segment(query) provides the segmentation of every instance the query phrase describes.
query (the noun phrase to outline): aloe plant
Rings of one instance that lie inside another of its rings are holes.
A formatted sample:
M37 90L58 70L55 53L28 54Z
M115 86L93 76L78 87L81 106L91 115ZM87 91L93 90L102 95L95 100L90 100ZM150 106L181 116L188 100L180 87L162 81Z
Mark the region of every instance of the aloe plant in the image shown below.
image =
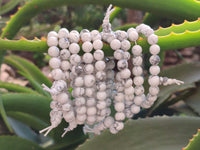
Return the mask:
M68 126L64 122L50 134L49 138L45 139L36 133L42 128L49 125L49 103L51 102L50 95L41 88L41 83L51 86L50 80L42 74L39 68L27 60L18 56L12 55L8 55L4 57L6 50L17 51L38 52L42 53L47 52L48 47L45 38L29 40L23 37L19 40L12 40L20 29L24 26L28 24L33 17L45 10L66 5L88 4L101 5L107 5L111 3L117 6L116 11L112 14L111 21L115 18L118 13L124 8L137 9L151 13L145 17L144 22L153 25L149 20L154 15L159 16L155 19L165 18L172 20L182 21L184 23L177 25L173 24L169 27L165 28L160 27L154 32L159 38L159 44L162 52L169 50L174 50L194 46L199 46L200 40L200 19L199 21L200 2L195 0L170 0L166 1L154 0L117 0L113 1L81 0L72 1L68 0L33 0L26 3L23 7L19 7L17 13L11 16L10 20L2 31L0 42L0 61L8 64L16 68L19 74L25 77L31 85L31 87L25 87L10 83L0 82L0 88L4 88L8 91L0 95L0 113L10 132L15 134L15 136L0 136L0 144L2 149L8 150L13 149L13 144L16 150L21 149L47 149L51 150L58 149L75 149L79 150L90 149L112 149L114 144L117 149L157 149L161 150L170 149L179 149L183 147L186 150L200 150L199 133L189 142L189 140L199 127L200 120L199 118L200 114L199 91L198 83L200 79L199 63L182 64L162 71L161 75L180 79L186 82L181 86L176 86L162 87L157 101L153 107L147 110L142 110L140 114L134 118L143 117L154 116L158 114L164 115L169 111L168 107L171 106L173 115L179 115L179 117L156 117L144 119L130 120L126 122L125 129L116 135L112 135L106 131L101 135L86 141L89 137L82 133L81 127L79 127L65 136L64 138L59 137L63 130L63 127ZM4 14L21 1L11 1L7 4L1 7L0 14ZM143 48L145 53L148 53L149 46L145 38L141 38L138 42ZM103 50L106 56L112 56L113 52L108 44L104 44ZM185 100L184 109L173 108L173 104ZM137 24L128 24L116 28L116 29L126 30L131 27L135 27ZM23 126L27 128L25 137L19 132ZM38 140L32 140L35 135ZM21 122L20 126L17 120ZM33 130L36 132L33 136ZM180 117L183 115L188 117Z

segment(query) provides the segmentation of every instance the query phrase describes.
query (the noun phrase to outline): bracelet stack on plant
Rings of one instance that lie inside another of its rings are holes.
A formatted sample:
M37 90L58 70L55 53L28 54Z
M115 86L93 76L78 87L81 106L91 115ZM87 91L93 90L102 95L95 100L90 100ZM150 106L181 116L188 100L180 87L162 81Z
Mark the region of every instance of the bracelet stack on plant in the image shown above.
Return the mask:
M166 77L159 77L160 67L158 66L160 59L158 55L160 51L160 47L157 45L158 39L153 30L149 26L142 24L135 28L129 28L127 32L119 30L114 32L111 28L111 24L109 22L109 16L114 10L110 4L102 24L103 30L100 34L97 30L90 31L84 28L80 33L74 30L70 32L64 28L60 29L58 33L54 31L49 32L47 41L48 47L49 45L48 53L51 57L49 64L52 69L51 74L54 80L52 87L49 88L43 84L44 89L50 93L53 100L50 106L53 110L50 112L51 126L47 127L39 132L41 133L46 131L45 136L54 128L60 124L63 118L69 124L62 136L77 127L77 125L84 125L83 129L84 133L93 132L91 133L100 134L102 130L109 129L112 134L116 134L123 129L125 118L132 118L135 114L139 113L141 108L148 108L152 106L156 100L159 92L159 85L183 84L183 82L175 79L169 79ZM146 37L149 44L151 45L149 50L152 55L149 60L152 65L149 70L150 74L148 81L149 85L149 93L145 97L143 83L144 83L142 63L143 65L142 47L136 43L141 33ZM104 56L103 46L103 42L109 45L114 51L114 56L108 58ZM133 56L132 61L133 66L132 71L128 65L128 61L131 57L129 52L130 48ZM114 104L115 113L114 117L110 116L111 112L110 105ZM81 48L84 53L83 56L78 55ZM68 91L70 87L73 88L71 95ZM116 62L117 71L113 71ZM132 80L131 76L131 72L134 76ZM81 42L83 47L78 46ZM131 43L134 45L131 48Z

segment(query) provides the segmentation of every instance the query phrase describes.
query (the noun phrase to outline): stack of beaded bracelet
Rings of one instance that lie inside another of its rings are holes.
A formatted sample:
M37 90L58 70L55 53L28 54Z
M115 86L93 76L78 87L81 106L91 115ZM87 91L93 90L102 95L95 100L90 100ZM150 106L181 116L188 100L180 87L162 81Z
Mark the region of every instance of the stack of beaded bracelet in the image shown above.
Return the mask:
M64 28L60 29L58 33L54 31L49 32L47 39L47 43L49 47L48 53L51 57L49 64L52 69L51 75L54 80L52 87L50 88L43 84L44 90L48 91L51 95L53 100L50 105L51 109L50 115L51 119L51 126L47 127L39 132L41 133L46 131L45 136L54 128L60 124L63 118L69 124L62 136L77 127L77 125L85 125L83 128L84 133L91 132L99 135L103 129L109 129L112 134L115 134L124 128L124 122L125 118L132 118L135 114L139 113L141 108L148 108L152 106L156 100L159 92L159 85L183 84L183 82L175 79L169 79L166 77L159 77L160 67L158 66L160 59L158 55L160 51L160 47L157 45L158 39L153 30L149 26L142 24L135 28L129 28L127 32L119 30L114 32L111 28L111 24L109 22L109 16L114 10L110 6L103 21L103 30L100 34L97 30L90 31L84 28L80 33L74 30L70 32ZM146 37L149 44L151 45L149 50L152 55L149 60L152 65L149 70L150 74L148 81L150 86L149 93L145 97L143 84L144 82L142 64L143 66L142 47L136 43L141 33ZM105 58L103 48L103 42L107 43L114 50L113 57ZM133 56L132 60L133 68L132 67L133 80L131 77L131 70L127 63L130 58L129 50L131 50ZM115 114L113 118L111 115L111 111L110 107L113 103ZM83 57L79 55L80 48L84 52ZM73 88L71 95L68 91L69 87ZM114 73L115 64L116 60L116 70ZM82 43L81 48L78 43ZM134 46L131 47L131 42L132 42ZM74 100L70 100L72 96Z

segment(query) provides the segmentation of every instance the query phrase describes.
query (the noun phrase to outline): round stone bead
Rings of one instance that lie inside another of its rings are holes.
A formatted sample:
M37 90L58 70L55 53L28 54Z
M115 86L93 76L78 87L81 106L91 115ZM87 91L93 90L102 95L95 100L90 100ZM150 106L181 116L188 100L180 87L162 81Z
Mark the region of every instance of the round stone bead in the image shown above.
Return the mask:
M114 118L110 116L108 117L106 117L104 121L104 126L107 128L111 127L114 123Z
M154 30L149 27L143 29L142 28L141 33L145 35L145 37L149 37L150 35L154 34Z
M92 43L88 41L87 41L82 44L82 48L84 52L88 53L92 51L93 47Z
M119 60L117 63L117 66L119 70L124 70L122 69L128 68L128 64L127 60L121 59L123 60Z
M133 65L136 66L141 66L143 62L143 60L142 56L137 56L133 58L132 61Z
M105 59L106 63L106 67L107 71L109 69L114 69L115 67L115 63L114 58L110 59L105 58L107 59Z
M100 40L95 40L93 43L93 47L95 50L99 50L103 48L103 42Z
M156 95L154 96L150 94L147 95L147 100L151 102L155 102L157 100L157 96Z
M95 123L96 119L96 115L92 116L87 116L87 124L89 125L93 125Z
M69 36L69 41L72 43L78 43L80 39L79 34L80 33L72 31L70 32L68 38Z
M151 45L149 49L151 54L153 55L157 55L160 51L160 49L159 45L155 44Z
M58 36L60 39L63 38L67 38L69 34L69 31L65 28L61 28L58 32Z
M88 98L86 104L88 107L95 106L96 104L96 99L94 98Z
M128 29L127 32L128 36L131 32L135 31L136 33L136 29L132 27Z
M94 107L88 107L87 110L87 114L88 116L92 116L96 114L97 112L97 111L96 107L92 106Z
M54 80L61 80L63 78L63 74L62 70L57 68L58 69L53 69L51 72L51 74Z
M92 30L91 33L92 41L101 40L101 36L98 30Z
M59 51L58 47L54 46L53 46L49 48L48 51L49 56L54 57L58 57L59 55Z
M153 65L158 65L160 61L160 57L157 55L152 55L149 59L150 63Z
M138 114L140 111L140 107L134 104L131 106L131 112L134 114Z
M120 49L121 45L121 42L117 39L115 39L110 42L110 46L113 50L117 50Z
M156 65L152 66L149 68L150 73L153 75L158 75L160 72L160 67Z
M135 89L135 94L138 95L142 95L144 92L144 87L142 86L136 86Z
M160 80L159 76L150 76L148 80L149 85L152 86L158 86L160 84Z
M84 114L87 112L87 108L84 106L79 106L81 107L76 107L76 113L79 114L83 115Z
M68 61L62 61L61 64L61 69L64 71L66 71L70 69L70 62Z
M94 97L95 92L96 92L94 88L86 88L85 95L85 96L90 97Z
M114 126L113 124L109 129L110 133L115 134L119 133L118 132L118 131Z
M88 63L92 63L93 61L93 55L90 53L85 53L82 58L83 58L83 62Z
M134 81L130 78L126 80L124 80L123 84L125 88L127 88L131 86L132 86L133 82Z
M89 41L93 40L92 39L90 32L85 33L81 34L81 40L84 42Z
M58 44L58 39L57 38L52 36L53 37L48 37L47 41L47 45L50 47L53 46L57 46Z
M105 91L98 91L96 94L96 98L99 100L105 100L107 97L107 95Z
M114 107L117 112L121 112L124 111L125 107L124 103L122 102L118 102L116 103L115 103Z
M130 53L127 51L128 52L124 52L124 54L123 58L127 60L131 59L130 58Z
M159 88L157 87L150 87L149 89L149 93L154 96L157 95L158 95L159 91Z
M115 119L118 121L123 121L125 118L125 114L122 112L117 112L115 115Z
M84 67L84 71L86 74L90 74L94 72L94 66L91 64L86 64Z
M63 118L64 118L66 122L71 122L75 119L75 115L73 111L71 111L63 113Z
M79 97L84 95L85 91L85 89L81 87L75 87L72 92L72 96L75 97Z
M102 35L102 39L108 43L109 43L113 40L117 38L116 37L114 33L112 32L110 33L103 33Z
M105 91L106 89L106 83L104 82L98 82L96 85L96 89L99 91Z
M138 33L134 30L134 31L129 32L128 37L130 41L137 41L137 40L139 37Z
M80 106L85 105L86 101L84 97L78 97L76 98L75 98L73 102L74 102L75 106Z
M134 101L135 104L139 106L141 105L144 100L142 96L135 96Z
M131 73L129 69L127 68L125 69L121 71L120 70L120 75L122 79L128 79L130 77Z
M127 40L123 40L121 43L121 49L125 51L129 50L131 46L130 42Z
M70 56L70 62L72 65L76 65L81 62L81 58L78 54L74 54Z
M134 94L130 95L125 95L125 101L126 99L125 103L127 104L128 102L132 104L132 102L134 98Z
M87 33L91 32L87 29L82 29L80 33L80 36L85 33Z
M60 67L61 63L60 59L56 57L54 57L50 59L49 62L49 66L53 68L53 69L58 68Z
M87 87L92 87L95 83L96 81L94 76L92 75L85 75L84 78L84 85Z
M142 52L142 47L138 45L134 45L132 48L132 54L135 56L140 56Z
M151 34L147 39L148 43L152 45L157 43L158 41L158 36L154 34Z
M78 54L80 50L80 46L76 43L72 43L71 45L70 43L69 50L72 54Z
M96 73L96 79L102 81L100 80L105 80L106 78L106 73L103 71L99 71L97 72Z
M135 85L142 85L144 82L144 78L141 76L137 76L133 78L135 79L133 80Z
M117 131L118 130L119 131L123 129L124 127L124 123L122 122L116 121L114 125Z
M97 108L101 110L106 108L106 102L102 100L100 101L98 101L96 107L97 105Z
M133 95L134 93L134 89L131 85L130 87L124 89L125 96L126 95Z
M136 67L133 67L132 71L133 75L138 76L142 75L143 71L142 67L138 66L134 66Z
M69 40L66 38L62 38L60 39L59 40L59 47L63 48L64 49L68 48L70 44Z
M141 24L137 26L136 29L136 30L138 33L142 31L140 30L146 29L144 28L149 28L149 26L144 24Z
M122 93L117 92L115 96L114 97L115 101L120 102L122 102L124 99L124 94Z
M124 55L124 52L121 50L116 50L114 53L114 58L118 60L119 60L123 59Z
M70 54L69 50L65 49L64 49L60 51L60 57L62 60L66 60L69 59L71 54Z
M79 122L83 122L84 123L87 117L87 115L85 114L81 114L83 115L77 115L76 118Z
M74 85L78 87L83 86L84 82L84 81L83 77L76 77L74 81Z
M124 87L122 83L121 82L117 82L116 84L115 82L115 87L118 92L120 92L124 91Z
M127 33L124 31L118 30L114 32L116 33L115 34L118 40L122 41L127 39L128 37Z
M70 75L69 71L65 71L63 75L63 79L65 80L69 80L70 79Z
M95 64L95 66L96 70L101 71L103 71L105 69L106 65L106 63L105 62L100 60L101 61L97 61Z
M57 95L56 99L58 103L63 104L68 103L70 99L69 98L68 94L64 93L61 93Z
M57 39L58 35L55 31L50 31L47 36L47 38L52 37L56 37Z
M101 60L104 59L104 52L101 50L96 50L93 55L95 56L93 57L97 60Z

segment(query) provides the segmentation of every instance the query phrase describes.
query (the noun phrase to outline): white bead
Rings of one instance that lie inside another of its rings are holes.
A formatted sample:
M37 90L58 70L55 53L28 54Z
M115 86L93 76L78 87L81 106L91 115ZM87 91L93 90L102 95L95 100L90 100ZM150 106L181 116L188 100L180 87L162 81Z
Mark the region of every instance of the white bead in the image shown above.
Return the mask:
M60 39L59 40L59 47L64 48L62 49L68 48L70 44L68 39L66 38L62 38Z
M85 122L85 121L87 117L87 115L85 114L81 114L83 115L78 115L77 114L76 119L81 122Z
M60 51L60 56L62 60L66 60L70 58L70 54L69 50L65 49L64 49Z
M49 48L48 51L49 56L54 57L58 57L59 55L59 51L58 47L54 46L53 46Z
M122 82L122 80L123 80L121 76L121 72L117 72L116 75L116 80L120 82Z
M88 107L95 106L96 104L96 100L93 98L88 98L86 104Z
M53 69L51 72L51 74L54 80L61 80L63 78L63 74L62 70L57 68L58 69Z
M69 61L62 61L61 64L61 69L64 71L66 71L70 69L70 65Z
M96 98L99 100L105 100L107 97L107 95L105 91L98 91L96 94Z
M130 41L136 41L139 37L138 33L136 31L133 31L129 32L128 36Z
M124 52L124 59L129 60L130 58L130 54L127 50L127 52Z
M118 40L122 41L127 39L128 37L127 33L124 31L118 30L114 32L116 33L115 34Z
M69 71L65 71L67 72L64 72L63 77L64 80L69 80L70 79L70 75Z
M144 78L141 76L137 76L133 78L135 79L133 80L135 85L142 85L144 82Z
M86 32L86 33L81 34L81 40L84 42L89 41L93 40L92 39L90 32Z
M76 77L74 81L74 85L78 87L83 86L84 82L83 77Z
M157 55L153 55L149 58L149 62L153 65L158 65L160 61L160 57Z
M117 131L118 130L119 131L123 129L124 128L124 124L125 123L116 121L114 125Z
M81 115L86 113L87 111L86 107L84 106L79 106L81 107L76 107L76 112L77 114L81 114Z
M157 95L158 95L159 91L159 88L157 87L150 87L149 89L149 93L154 96Z
M122 93L117 92L114 98L115 98L115 101L120 102L124 100L124 94Z
M76 33L71 31L69 34L69 41L72 43L78 43L80 39L79 34Z
M109 59L108 62L106 59L106 69L114 69L115 67L115 61L113 60L114 58L113 59Z
M75 105L75 106L79 106L84 105L86 100L85 99L84 97L77 97L77 98L73 100L73 101Z
M54 68L52 69L59 68L61 64L61 63L60 59L56 57L54 57L50 59L49 62L50 67Z
M134 98L134 94L130 94L132 95L125 95L125 101L126 99L125 103L128 103L129 100L132 104L132 102Z
M108 128L112 125L114 124L114 118L110 116L108 117L106 117L104 121L104 124L106 128Z
M128 95L133 95L134 93L134 89L131 85L130 87L124 89L125 94Z
M88 107L87 110L87 115L90 116L94 115L98 112L97 111L96 107Z
M123 40L121 43L121 49L125 51L129 50L131 46L130 42L127 40Z
M156 65L157 66L151 66L149 70L152 75L158 75L160 72L160 67Z
M142 29L149 28L149 26L144 24L141 24L137 26L136 29L136 30L138 33L141 32Z
M49 37L47 40L47 44L49 47L53 46L57 46L58 44L58 39L55 37Z
M90 53L85 53L83 56L83 61L86 63L92 63L93 61L93 55Z
M92 116L87 116L87 124L89 125L93 125L95 123L96 119L96 115Z
M58 35L55 31L50 31L47 36L47 38L52 37L56 37L57 39Z
M136 32L136 29L132 27L127 30L127 34L129 34L134 31Z
M115 82L115 89L119 92L120 92L124 91L124 87L122 83L121 82L117 82L116 84Z
M115 103L114 107L117 112L122 112L124 110L125 106L123 102L119 102Z
M103 71L100 71L96 72L96 79L99 80L105 80L106 78L106 73Z
M88 41L87 41L82 44L82 48L84 52L88 53L92 51L93 47L92 43Z
M113 40L117 38L116 37L114 33L112 32L110 33L102 33L102 39L108 43L109 43Z
M136 86L135 89L135 94L138 95L142 95L144 92L144 87L142 86Z
M96 107L101 110L106 108L106 102L104 101L98 101Z
M94 97L95 91L95 89L93 88L86 88L85 95L85 96L90 97Z
M134 45L132 48L132 54L135 56L140 56L142 52L142 47L138 45Z
M101 40L101 36L98 30L92 30L91 33L92 41Z
M81 58L78 54L74 54L70 56L70 63L74 65L75 65L81 62Z
M96 50L102 49L103 47L103 42L100 40L95 40L93 43L93 48Z
M88 33L91 32L87 29L82 29L80 33L80 35L85 34L83 33Z
M63 118L64 118L66 122L72 122L75 118L74 112L72 111L68 111L70 112L64 112L63 114Z
M123 82L124 87L127 88L131 86L132 86L133 82L134 81L130 78L126 80Z
M141 66L143 62L143 58L141 56L137 56L133 58L132 61L133 65L136 66Z
M104 82L98 82L96 85L96 89L99 91L105 91L106 89L106 83Z
M149 27L150 28L145 28L141 30L141 33L145 35L145 37L147 37L151 35L152 34L154 34L154 30Z
M118 121L123 121L125 118L125 114L122 112L117 112L115 115L115 119Z
M136 67L133 67L132 71L133 75L138 76L142 75L143 71L142 67L138 66L134 66Z
M64 93L61 93L57 95L56 99L59 103L64 104L68 102L69 102L70 99L69 98L68 94Z
M107 70L106 74L106 78L109 79L114 79L115 73L113 70Z
M106 101L106 106L108 107L112 104L112 100L109 98L107 98Z
M131 119L133 117L133 113L131 112L130 108L126 109L125 110L125 114L127 118Z
M155 44L154 44L152 45L151 45L149 49L151 54L156 55L160 52L160 48L159 45Z
M80 50L80 46L76 43L72 43L71 45L70 43L69 50L72 54L75 54L79 53Z
M144 100L142 96L135 96L134 101L135 104L139 106L141 105L141 104Z
M85 91L85 89L80 87L77 87L73 89L72 94L73 97L79 97L84 95Z
M101 71L103 71L105 69L106 65L106 63L105 62L100 60L101 61L97 61L95 64L95 66L96 70Z
M131 112L134 114L138 114L140 111L140 107L136 105L133 104L131 107Z
M93 86L96 81L94 76L92 75L85 75L84 78L84 84L86 87L90 87Z
M116 50L114 53L114 58L118 60L122 59L124 55L124 52L121 50Z
M119 40L115 39L110 42L110 46L113 50L117 50L120 49L121 46L121 42Z
M97 60L102 60L104 57L104 52L101 50L96 50L93 55L95 56L93 57Z
M67 38L69 34L69 31L65 28L61 28L58 32L58 37L61 38Z
M156 101L158 97L156 95L154 96L150 94L147 95L147 100L151 102L155 102Z
M109 129L112 134L117 134L118 132L118 131L114 126L113 124Z
M119 60L117 63L117 67L120 71L121 70L128 68L128 64L127 60L121 59L123 60Z
M84 66L84 70L86 74L90 74L94 72L94 66L91 64L87 64Z
M150 76L148 80L149 85L152 86L158 86L160 84L160 80L159 76Z
M128 79L129 78L131 74L130 70L126 68L126 69L120 71L120 74L121 78L126 79Z
M158 41L158 36L154 34L151 34L147 39L148 43L152 45L157 43Z

